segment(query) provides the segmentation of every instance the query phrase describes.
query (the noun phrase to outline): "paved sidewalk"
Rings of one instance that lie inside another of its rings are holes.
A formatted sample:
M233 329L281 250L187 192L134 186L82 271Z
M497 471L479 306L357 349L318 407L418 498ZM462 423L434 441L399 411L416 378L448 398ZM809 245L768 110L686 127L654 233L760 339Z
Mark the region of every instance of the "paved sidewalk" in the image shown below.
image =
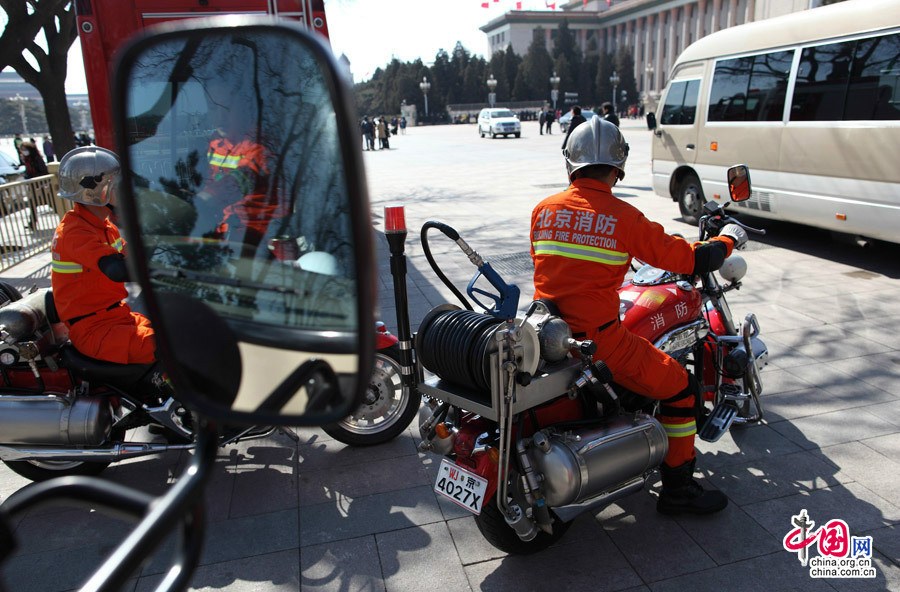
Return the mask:
M417 425L389 444L365 449L348 448L315 429L298 430L299 444L281 436L222 449L207 496L208 531L201 565L192 579L195 590L372 592L553 591L865 591L900 590L900 347L893 332L900 321L900 247L880 245L864 250L835 241L821 231L761 220L747 220L770 230L743 254L750 267L741 290L728 295L736 318L755 311L771 354L763 376L767 419L762 425L736 430L713 445L698 441L698 464L706 486L721 489L732 502L723 513L702 519L657 516L652 491L632 495L598 513L581 515L558 545L533 557L508 557L483 541L470 514L438 499L431 489L439 458L417 453ZM384 204L401 203L407 206L410 314L415 324L432 306L455 300L426 264L418 234L423 221L434 218L450 224L508 280L522 287L524 305L531 295L527 232L531 208L540 198L566 187L565 169L558 151L563 135L538 136L536 122L525 122L522 139L479 139L472 125L412 129L392 139L392 150L364 153L378 243L381 317L393 328L391 280L381 221ZM124 534L127 523L85 509L62 506L33 511L15 522L20 547L1 572L11 590L50 592L75 589ZM816 578L781 546L793 516L805 509L817 528L833 519L844 519L852 536L871 536L874 578ZM615 191L671 230L694 236L697 231L679 221L675 203L651 194L648 133L641 122L625 120L623 130L632 147L626 179ZM119 464L104 472L105 479L159 493L184 469L186 454L172 454ZM428 237L436 258L453 282L464 287L474 270L456 246L435 232ZM168 547L148 561L127 590L153 590L167 564ZM45 282L47 259L12 268L2 279L21 286ZM28 483L5 468L0 468L0 500Z

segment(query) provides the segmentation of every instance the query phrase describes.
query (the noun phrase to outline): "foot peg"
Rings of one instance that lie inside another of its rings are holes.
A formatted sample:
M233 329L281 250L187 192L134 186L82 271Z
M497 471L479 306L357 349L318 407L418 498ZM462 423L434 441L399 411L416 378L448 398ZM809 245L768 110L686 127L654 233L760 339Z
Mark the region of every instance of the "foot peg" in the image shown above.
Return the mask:
M719 439L727 432L737 415L739 410L735 402L730 400L723 400L715 407L698 433L698 435L702 440L710 442L715 442Z

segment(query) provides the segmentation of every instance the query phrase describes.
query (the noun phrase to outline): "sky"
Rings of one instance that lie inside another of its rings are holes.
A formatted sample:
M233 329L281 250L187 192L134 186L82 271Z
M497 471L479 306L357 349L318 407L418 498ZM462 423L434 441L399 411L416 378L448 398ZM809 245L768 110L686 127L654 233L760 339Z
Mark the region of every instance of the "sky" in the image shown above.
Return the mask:
M479 28L520 4L523 10L548 10L547 5L551 0L324 0L331 44L336 56L347 55L355 81L360 82L369 79L377 68L386 66L394 56L404 63L419 58L428 65L441 48L450 53L458 40L471 53L487 58L487 37ZM87 92L80 44L77 40L70 51L66 89L68 94L82 94ZM481 7L486 1L488 8Z

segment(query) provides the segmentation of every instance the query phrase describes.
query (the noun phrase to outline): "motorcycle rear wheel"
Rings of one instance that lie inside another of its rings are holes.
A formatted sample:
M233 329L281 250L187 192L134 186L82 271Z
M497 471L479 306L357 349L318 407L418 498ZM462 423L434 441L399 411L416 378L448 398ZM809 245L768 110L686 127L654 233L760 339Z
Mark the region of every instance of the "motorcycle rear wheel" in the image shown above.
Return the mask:
M507 524L503 512L498 508L495 495L482 509L481 513L474 518L480 532L489 543L500 550L513 555L530 555L544 550L551 546L561 539L568 530L570 523L561 521L551 512L553 519L552 530L551 534L539 529L537 536L529 542L521 539L512 527Z
M353 446L370 446L384 443L393 439L405 430L417 414L421 403L421 394L414 388L412 392L402 386L402 369L399 346L393 345L375 353L375 366L366 391L366 399L353 414L337 422L323 426L323 430L329 435L340 442Z
M111 461L86 462L82 461L28 460L20 461L2 461L9 469L23 477L35 482L44 481L58 477L71 476L96 476L103 472L111 463ZM115 427L109 437L109 441L120 441L124 439L125 431Z
M23 461L2 461L9 469L23 477L32 481L39 482L62 476L97 476L108 467L110 462L55 461L51 460L25 460Z

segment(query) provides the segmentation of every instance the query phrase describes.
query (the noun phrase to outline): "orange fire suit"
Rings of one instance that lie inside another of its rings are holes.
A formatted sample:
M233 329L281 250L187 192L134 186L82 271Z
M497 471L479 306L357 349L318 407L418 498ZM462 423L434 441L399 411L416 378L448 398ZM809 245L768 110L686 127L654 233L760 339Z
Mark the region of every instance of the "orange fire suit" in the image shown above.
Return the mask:
M210 168L207 190L222 208L222 219L215 231L222 236L229 231L229 226L243 230L243 242L255 247L260 243L272 220L282 218L290 213L287 207L269 187L269 173L267 163L267 151L261 144L244 139L236 144L225 138L217 138L209 143L207 156Z
M617 290L622 284L633 256L658 267L678 273L692 273L695 266L695 250L699 245L666 234L662 226L649 220L636 208L613 196L608 185L595 179L579 178L563 192L544 199L533 210L531 222L531 251L534 262L535 299L546 298L554 302L576 336L593 340L597 345L596 359L603 360L611 370L617 383L634 392L658 400L668 399L684 390L688 382L686 370L674 359L657 349L647 340L630 332L619 323L619 299ZM694 459L695 418L660 415L660 420L668 435L669 449L665 462L672 468ZM667 405L688 409L695 407L694 396L688 396ZM712 239L723 241L729 255L733 247L731 238Z
M69 211L57 227L52 243L51 282L57 313L69 329L69 339L78 351L93 358L122 364L131 363L149 364L155 362L155 336L148 319L139 313L134 313L123 301L127 294L124 284L109 278L99 269L99 260L104 257L125 252L125 243L115 225L107 219L99 219L81 204L76 204L73 210Z

